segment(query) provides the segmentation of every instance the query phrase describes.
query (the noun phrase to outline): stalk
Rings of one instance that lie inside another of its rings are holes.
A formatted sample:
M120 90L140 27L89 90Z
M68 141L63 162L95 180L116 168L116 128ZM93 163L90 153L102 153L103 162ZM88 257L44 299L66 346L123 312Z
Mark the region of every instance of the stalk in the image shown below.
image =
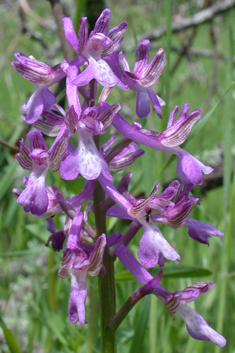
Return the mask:
M98 279L99 289L99 303L100 315L101 337L101 353L116 353L116 333L109 327L107 325L111 318L115 315L116 307L115 289L114 272L114 261L110 256L107 244L104 252L103 263L106 273L104 274L100 274ZM98 206L104 201L104 192L99 183L97 179L95 182L94 200L96 229L97 237L104 233L106 234L106 216L102 209ZM98 139L97 139L95 144L99 144Z

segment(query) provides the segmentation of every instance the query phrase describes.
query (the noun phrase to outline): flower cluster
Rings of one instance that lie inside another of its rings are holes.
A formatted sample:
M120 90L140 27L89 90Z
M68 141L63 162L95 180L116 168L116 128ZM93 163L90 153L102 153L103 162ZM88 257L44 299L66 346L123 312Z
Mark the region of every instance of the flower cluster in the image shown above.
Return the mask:
M15 54L17 60L11 64L21 75L38 87L22 107L25 112L22 117L33 128L27 135L29 145L22 139L20 143L20 151L16 157L20 165L31 173L23 178L24 190L13 189L17 202L23 206L25 211L48 220L47 230L51 233L46 245L51 245L55 251L63 250L65 240L66 245L63 251L62 265L58 275L63 278L71 274L71 290L69 302L69 317L71 322L80 325L85 324L86 276L102 275L106 270L103 264L104 250L111 254L109 247L115 246L111 256L116 256L146 289L154 294L163 302L171 315L177 314L185 321L189 334L196 339L209 340L220 346L225 346L225 339L213 330L197 312L186 305L214 286L201 281L179 292L171 293L161 286L158 279L154 279L144 267L164 266L164 260L180 261L180 254L167 241L156 223L162 223L177 230L182 226L186 226L190 237L206 245L210 236L224 236L221 232L213 226L200 222L189 217L194 204L198 204L200 200L191 194L192 186L202 184L202 172L208 175L213 169L203 164L180 147L187 137L193 126L201 117L200 109L190 112L188 103L184 104L181 112L178 117L178 106L171 112L166 130L161 132L144 129L138 120L131 124L122 117L120 104L109 105L108 99L114 85L123 90L132 90L137 93L136 104L136 113L141 119L149 114L151 104L158 116L162 117L161 107L166 103L151 88L161 76L165 62L164 50L160 49L153 58L149 60L150 40L142 40L136 51L136 61L132 72L123 53L118 51L127 27L126 21L107 31L111 13L110 9L105 9L96 22L94 29L88 35L88 25L85 17L80 19L79 39L75 32L71 18L63 18L65 36L70 46L77 54L71 62L64 60L59 64L51 67L19 52ZM145 153L138 145L144 145L157 150L176 155L178 161L176 169L179 179L174 181L163 191L159 192L159 184L156 184L149 196L144 199L137 199L127 190L133 173L126 173L116 188L114 184L112 172L124 170ZM105 193L105 198L99 206L107 216L130 220L130 225L125 234L98 234L96 226L89 223L89 214L94 211L94 191L96 178ZM80 175L87 180L83 190L67 200L57 186L46 186L46 174L50 167L53 172L59 171L63 180L74 180ZM68 105L67 111L56 103L56 97L48 88L66 78L66 94ZM141 227L143 230L138 252L139 263L126 247ZM52 217L59 213L66 213L64 229L56 232ZM101 147L97 142L99 135L105 134L111 124L117 133L109 138ZM54 141L48 150L43 135L53 137ZM97 83L103 87L101 94L97 97ZM78 142L74 145L73 134ZM117 140L118 133L122 138Z

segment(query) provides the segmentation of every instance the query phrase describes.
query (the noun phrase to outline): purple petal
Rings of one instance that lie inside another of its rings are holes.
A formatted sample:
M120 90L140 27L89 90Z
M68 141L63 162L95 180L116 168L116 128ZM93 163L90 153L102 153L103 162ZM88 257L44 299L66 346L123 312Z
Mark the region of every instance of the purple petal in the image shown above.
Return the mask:
M79 239L81 230L82 228L83 217L83 213L79 211L77 211L73 219L70 231L68 238L67 244L67 248L73 249L77 249L78 246L77 243Z
M159 254L162 253L165 258L174 261L176 260L179 261L180 257L177 252L173 249L165 239L156 225L152 223L143 222L144 232L140 242L140 248L139 246L138 256L141 262L145 267L150 268L154 267L159 261Z
M89 64L87 68L83 71L72 81L73 85L78 86L84 86L90 82L94 77L95 79L95 72L99 69L97 64L96 60L91 57L89 59Z
M213 168L206 166L198 160L192 156L186 151L178 148L178 152L179 152L177 155L178 159L177 168L177 173L179 176L182 182L186 185L190 185L194 184L197 185L201 185L202 183L202 173L207 174L211 173L213 170Z
M127 27L127 23L128 22L124 21L117 26L111 29L107 34L107 35L112 41L112 43L108 48L102 49L102 58L106 56L108 56L115 51L117 51L123 39L125 31L126 31Z
M158 137L162 139L162 143L166 146L173 147L181 145L186 139L192 128L197 121L201 118L201 114L200 110L193 110L188 116L187 114L181 118L177 118L179 119L169 127L162 133ZM174 116L175 109L173 112L172 116ZM170 117L169 121L171 119L171 115Z
M58 135L54 141L48 152L50 159L50 165L53 172L58 171L60 168L61 163L64 158L65 158L69 141L69 134L67 129L65 125L63 125L60 130L59 134Z
M97 70L95 73L95 78L101 85L111 87L116 85L116 84L120 87L124 86L123 85L122 83L113 72L109 66L104 60L101 59L97 61Z
M21 108L27 111L25 118L25 119L28 124L32 124L36 121L38 120L44 109L49 109L56 101L55 97L48 89L41 87L40 86L33 94L29 99Z
M63 67L64 65L64 71L65 69L67 75L66 86L66 93L68 101L69 108L73 107L78 117L79 117L81 112L81 108L79 100L78 91L76 86L73 81L76 78L79 71L77 67L74 65L70 65L64 62Z
M101 156L97 149L93 139L93 135L83 129L79 129L78 132L78 140L79 138L78 147L78 161L80 172L81 175L88 180L93 180L97 178L100 174L102 169Z
M45 141L41 132L36 130L32 130L34 131L31 131L26 135L30 143L30 148L32 152L35 149L40 149L46 151L47 151L47 145Z
M188 332L194 339L201 340L210 340L217 345L221 347L225 346L226 342L225 338L212 329L200 314L199 314L194 310L190 308L185 305L180 305L177 311L177 314L185 321Z
M48 246L51 240L51 244L54 251L58 252L63 248L63 244L66 237L64 231L59 231L54 233L48 238L48 239L46 244L44 245Z
M48 223L47 228L46 228L50 233L54 233L55 231L55 225L54 220L50 217L48 218L46 218L46 219Z
M200 242L201 243L207 244L209 245L208 239L212 236L219 236L221 237L225 235L213 226L196 220L191 218L188 218L184 225L189 228L188 229L188 233L190 237Z
M102 173L106 179L111 180L113 180L113 177L111 173L110 174L110 170L109 167L107 163L101 155L100 156L101 163L102 169Z
M78 38L75 31L72 20L68 17L64 17L63 20L64 27L65 37L67 41L74 51L78 53L78 45L79 43Z
M35 173L32 172L29 177L29 179L27 185L25 189L20 195L17 200L17 202L23 205L25 209L25 212L29 212L29 211L33 214L39 216L43 214L47 211L48 202L48 198L47 193L45 182L45 176L44 174L37 178L35 174Z
M86 270L71 270L71 287L69 303L69 309L68 313L70 321L73 323L77 323L79 326L86 323L85 316L85 305L87 293L87 290L85 280L86 274Z
M103 256L106 244L107 243L105 234L101 234L103 235L99 236L95 244L95 246L93 250L90 254L89 259L89 264L87 274L92 277L96 276L99 274L103 264Z
M147 68L144 73L144 77L141 80L141 84L146 87L148 87L154 84L159 78L164 68L165 62L165 56L164 51L161 47L153 58Z
M140 118L145 117L150 113L150 105L149 103L150 99L148 93L145 91L139 91L141 92L137 92L136 107L136 113Z
M42 92L43 100L43 102L44 110L48 110L50 108L56 103L56 99L54 95L51 91L46 88L44 88Z
M25 143L23 137L19 142L20 148L20 152L16 154L16 158L19 163L23 169L30 170L32 170L32 160L30 156L30 149L28 145L26 144Z
M158 98L159 98L151 88L147 88L147 91L150 99L153 105L153 106L157 113L160 118L162 118L162 114L161 105Z
M93 199L94 187L94 181L88 181L85 185L82 191L77 195L76 195L69 199L68 200L72 207L77 208L82 205L87 201L90 199L91 200Z
M80 18L79 38L78 51L80 55L84 50L87 44L88 36L88 26L86 21L87 17L84 17Z
M72 180L76 179L80 171L79 166L78 153L78 149L76 149L73 153L66 158L61 164L60 169L61 177L66 180Z
M117 55L119 56L117 57L115 52L113 55L114 58L114 55L117 62L118 65L118 57L119 57L120 60L124 70L128 72L130 72L130 68L127 60L126 59L126 58L123 52L122 51Z
M102 11L95 24L95 26L91 34L92 36L96 33L101 33L106 34L108 27L109 22L111 15L111 10L107 8Z
M149 53L150 41L145 39L141 41L136 51L136 61L133 72L137 77L141 77L143 73L146 69L148 67L149 59Z
M25 105L22 106L22 110L23 109L27 111L25 118L25 119L28 124L32 124L39 119L39 118L42 113L44 105L43 104L43 93L42 95L43 88L41 87L34 92Z

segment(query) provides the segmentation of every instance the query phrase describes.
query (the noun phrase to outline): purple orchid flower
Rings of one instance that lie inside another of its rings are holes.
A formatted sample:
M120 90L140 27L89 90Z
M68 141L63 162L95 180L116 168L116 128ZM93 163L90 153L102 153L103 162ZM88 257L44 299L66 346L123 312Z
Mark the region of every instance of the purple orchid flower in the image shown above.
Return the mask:
M111 29L106 35L111 14L110 9L104 9L97 20L94 28L88 38L88 27L86 21L86 17L82 17L80 20L79 40L75 32L72 21L68 16L63 19L65 35L68 42L75 52L77 52L82 61L88 67L74 79L73 83L78 86L83 86L90 82L92 79L96 79L101 85L111 87L117 84L121 89L126 89L125 85L118 79L104 59L106 57L118 48L123 38L127 25L125 21L120 24L116 27Z
M45 177L50 166L53 171L58 171L62 160L67 150L68 140L68 132L66 126L64 125L54 142L49 151L40 131L32 131L27 134L30 144L30 146L26 145L23 139L20 142L20 152L15 156L24 170L33 170L28 179L24 177L25 190L21 193L17 199L17 202L23 205L26 212L30 212L35 215L40 216L46 213L48 206L48 194L45 183Z
M149 64L149 54L150 40L142 40L139 45L136 51L136 62L133 71L131 72L127 61L123 53L119 53L119 57L116 51L106 59L119 79L131 89L137 92L136 107L136 114L140 117L146 117L150 112L150 100L152 103L155 110L156 108L157 113L160 118L162 117L161 106L166 103L158 96L155 93L150 87L158 80L164 68L165 60L164 50L161 47ZM119 63L119 59L120 58L123 68L123 70Z
M150 268L158 264L162 267L164 264L164 257L170 260L175 261L175 260L179 261L180 257L173 247L172 248L163 236L159 228L154 224L149 216L148 212L150 209L149 204L154 198L158 188L157 184L151 194L144 200L136 200L127 190L132 173L128 173L122 180L119 187L119 191L115 189L111 182L99 176L99 181L101 185L110 197L122 207L128 214L132 220L136 220L144 227L144 232L140 241L140 246L138 252L138 256L141 262L145 267ZM159 204L155 208L160 209Z
M72 136L76 130L77 131L78 141L78 147L65 159L61 165L61 176L66 180L73 180L80 174L88 180L94 180L99 176L101 172L109 179L112 179L108 166L101 153L98 151L94 141L93 136L103 134L106 132L114 117L121 107L118 103L111 107L106 104L100 103L99 109L95 106L86 108L83 113L80 105L77 88L73 81L78 71L77 67L70 65L64 61L62 66L67 76L66 92L68 99L69 109L68 114L66 114L65 122Z
M104 173L105 177L112 180L112 176L109 171L108 165L102 155L97 149L93 137L95 135L103 134L107 129L116 113L121 107L117 104L107 109L106 109L99 114L97 107L88 108L78 117L72 107L70 118L66 121L71 132L75 130L77 131L78 141L78 147L62 162L60 172L61 170L61 176L66 180L72 180L76 178L79 173L88 180L94 180L99 176L101 172Z
M25 119L28 124L32 124L37 121L44 110L48 110L52 105L56 103L56 99L52 92L47 89L54 84L62 79L65 75L59 64L51 67L39 61L32 57L28 57L20 52L16 52L15 56L18 61L12 63L13 67L25 78L33 83L39 87L25 103L23 104L22 109L26 111Z
M179 147L177 147L185 141L192 127L197 120L200 119L201 115L200 111L196 110L188 114L189 105L186 103L183 108L182 112L175 123L174 120L178 109L177 106L170 116L170 119L167 130L161 133L156 132L149 130L142 129L139 123L132 126L126 121L122 117L119 113L115 115L112 124L121 135L127 138L160 151L162 151L176 155L178 160L177 167L177 172L182 182L187 186L198 185L202 184L202 173L207 174L212 172L213 168L206 166L187 152Z
M105 234L102 234L96 241L95 245L88 250L87 247L83 246L79 239L81 231L83 218L84 217L83 212L77 211L73 220L67 242L67 246L63 253L62 266L58 273L61 278L67 277L70 269L71 279L71 287L69 303L69 313L68 311L69 318L72 323L77 323L78 326L86 323L85 316L85 304L87 293L86 285L85 281L86 275L91 276L97 276L102 268L103 255L106 244L106 239Z
M17 202L23 205L26 212L30 212L36 215L40 215L46 212L48 204L47 192L45 182L46 173L50 166L49 156L46 144L43 138L41 133L37 131L32 131L27 134L27 136L30 142L30 148L24 143L23 138L20 142L20 153L17 154L16 157L18 161L23 168L28 170L32 170L28 180L25 180L25 184L26 188L20 195L17 200Z
M201 340L209 340L222 348L226 343L225 338L212 329L200 314L187 306L187 303L195 300L201 294L205 293L214 286L213 282L208 284L203 281L199 281L194 285L190 286L179 292L170 293L163 287L145 270L133 256L124 245L121 244L116 247L115 252L119 259L123 264L141 284L146 286L146 290L151 291L164 303L171 316L177 314L185 321L188 332L194 339ZM148 288L148 283L151 288Z

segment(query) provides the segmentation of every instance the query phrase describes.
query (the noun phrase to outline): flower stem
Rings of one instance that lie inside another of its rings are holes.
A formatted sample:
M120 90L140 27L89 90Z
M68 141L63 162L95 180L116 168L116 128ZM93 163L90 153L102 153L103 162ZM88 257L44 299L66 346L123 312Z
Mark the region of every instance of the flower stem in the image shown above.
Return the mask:
M105 274L99 274L99 302L100 316L101 338L101 353L116 353L116 332L106 325L115 314L116 308L115 288L114 273L114 262L109 253L108 245L106 245L103 258L103 265L105 269ZM106 217L105 213L99 206L104 200L104 192L99 183L97 179L95 182L94 200L95 212L95 217L96 229L97 237L104 233L106 234Z

